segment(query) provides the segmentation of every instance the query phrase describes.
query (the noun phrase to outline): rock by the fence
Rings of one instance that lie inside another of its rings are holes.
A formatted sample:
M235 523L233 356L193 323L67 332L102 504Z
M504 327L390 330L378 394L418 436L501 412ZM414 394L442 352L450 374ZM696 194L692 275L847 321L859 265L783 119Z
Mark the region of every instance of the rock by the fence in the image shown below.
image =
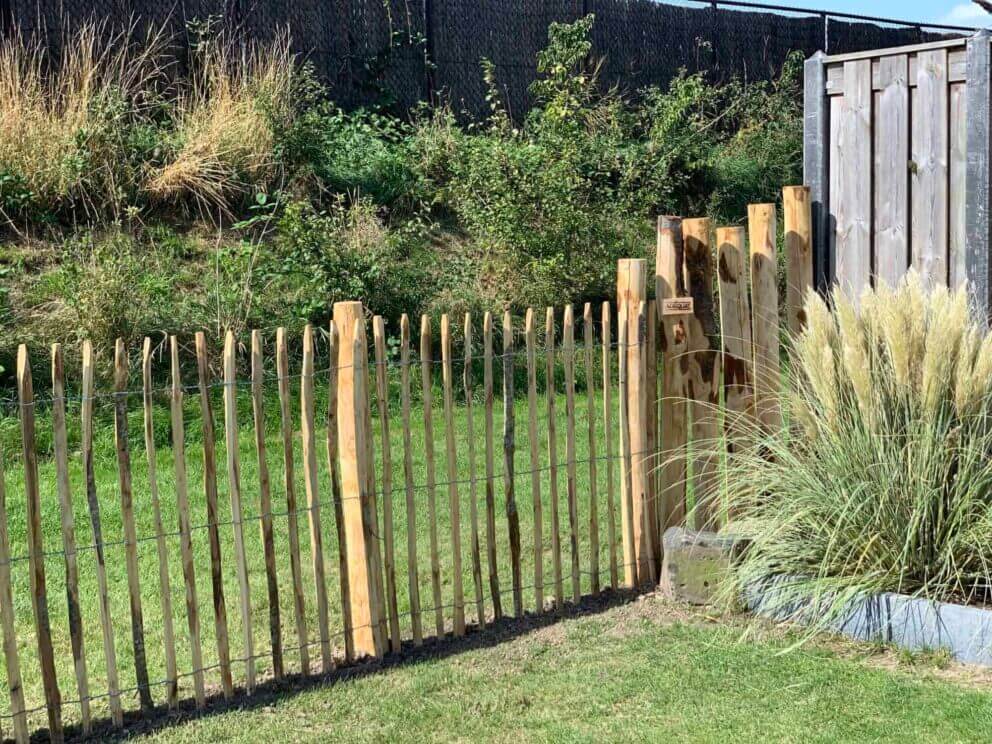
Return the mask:
M703 531L696 531L680 527L671 527L664 533L663 540L664 553L661 578L661 588L669 596L698 605L712 604L722 581L734 557L740 550L741 540L735 536Z

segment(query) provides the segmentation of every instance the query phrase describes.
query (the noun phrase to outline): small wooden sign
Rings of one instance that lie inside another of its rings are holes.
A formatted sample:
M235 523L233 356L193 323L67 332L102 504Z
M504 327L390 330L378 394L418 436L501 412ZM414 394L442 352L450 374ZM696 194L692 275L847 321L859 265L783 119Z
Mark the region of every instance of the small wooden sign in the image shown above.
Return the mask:
M662 301L662 316L675 316L690 315L694 313L694 305L692 297L680 297L676 298L667 298Z

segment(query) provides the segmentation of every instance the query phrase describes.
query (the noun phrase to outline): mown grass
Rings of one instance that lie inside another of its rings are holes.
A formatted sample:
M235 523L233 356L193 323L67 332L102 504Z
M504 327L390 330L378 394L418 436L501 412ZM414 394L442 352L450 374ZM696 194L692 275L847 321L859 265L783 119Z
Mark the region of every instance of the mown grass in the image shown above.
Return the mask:
M130 436L145 642L155 701L164 701L166 676L155 530L141 426L140 396L131 397ZM97 429L95 453L96 480L102 516L120 682L125 690L136 685L118 487L112 430L104 424ZM44 705L31 609L26 545L23 470L13 447L17 421L4 421L8 515L13 549L14 598L23 679L28 708ZM50 436L49 418L39 413L40 475L48 596L62 699L73 702L77 696L66 609L65 578L53 461L44 455ZM261 673L271 668L265 565L259 525L258 475L248 387L238 387L241 481L251 596L253 639ZM213 622L199 414L195 391L186 394L187 460L194 554L204 664L208 686L219 684ZM95 559L75 422L70 437L70 470L80 577L80 595L91 696L105 696L107 687L96 586ZM170 565L172 613L176 636L181 698L192 696L191 662L180 556L169 425L164 393L155 408L158 486ZM296 648L282 455L276 400L266 397L267 462L271 475L283 647ZM223 432L223 410L219 397L214 398L224 584L232 659L244 659ZM516 496L521 528L523 597L525 610L535 610L533 516L526 398L516 401ZM419 404L413 408L411 426L420 593L425 637L435 633L431 588L423 412ZM591 399L579 394L576 406L576 461L582 592L591 591L589 505L591 482L586 418L591 401L599 428L597 459L605 456L601 394ZM391 445L398 605L403 638L410 638L402 432L395 379L391 392ZM317 400L320 513L330 610L330 630L336 655L343 654L337 542L324 447L323 400ZM440 385L435 385L433 410L437 479L437 520L445 626L451 633L453 599L444 420ZM512 613L510 560L502 472L502 414L497 375L495 415L495 515L499 584L504 613ZM538 407L545 599L553 597L547 452L546 401L542 392ZM565 399L557 396L558 486L565 596L570 597L570 565L565 456L566 452ZM486 567L484 476L484 407L478 399L472 409L486 613L493 612ZM300 511L299 528L312 670L318 670L317 620L307 512ZM476 620L472 574L469 484L458 482L466 619ZM606 460L597 460L600 584L609 583L607 476ZM457 447L456 480L469 480L465 406L455 406L454 425ZM306 507L300 444L298 390L292 391L298 509ZM97 419L105 422L113 401L106 397L97 400ZM66 723L78 722L79 706L69 701L63 709ZM94 717L108 715L106 696L93 701ZM286 651L287 670L299 669L299 653ZM46 725L44 710L31 714L31 729ZM69 400L68 420L78 422L79 402ZM244 661L233 662L236 685L244 679ZM136 692L124 696L124 709L137 709ZM380 427L375 420L376 462L381 461ZM419 369L410 375L419 387Z
M976 741L986 738L992 715L987 692L944 679L950 674L922 661L909 668L879 649L836 642L781 653L796 638L776 631L741 642L740 628L730 624L714 624L654 596L598 614L567 618L548 626L525 629L515 638L493 636L454 655L420 656L386 669L340 678L336 682L267 698L245 708L165 726L144 738L162 742L243 741L290 738L295 741L603 741L660 740L704 742L749 741L815 742L910 741Z

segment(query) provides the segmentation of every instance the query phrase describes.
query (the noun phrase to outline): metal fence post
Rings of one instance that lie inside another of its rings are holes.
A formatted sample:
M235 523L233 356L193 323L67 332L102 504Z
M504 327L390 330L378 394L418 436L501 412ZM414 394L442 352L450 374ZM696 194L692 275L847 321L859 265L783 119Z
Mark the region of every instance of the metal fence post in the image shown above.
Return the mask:
M826 71L825 64L826 54L818 52L804 63L804 183L809 186L812 205L814 280L817 289L825 289L832 278L832 259L829 254L830 214L829 207L829 104L826 92Z

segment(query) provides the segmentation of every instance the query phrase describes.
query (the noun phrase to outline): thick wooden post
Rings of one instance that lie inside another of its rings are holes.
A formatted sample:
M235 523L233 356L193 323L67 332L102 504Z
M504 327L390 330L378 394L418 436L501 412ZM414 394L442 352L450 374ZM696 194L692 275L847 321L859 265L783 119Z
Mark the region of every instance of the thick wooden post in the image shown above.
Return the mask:
M812 214L809 188L805 186L785 186L783 190L783 201L785 242L787 326L790 333L796 336L801 332L805 324L804 304L807 290L812 286L813 278L812 247Z
M688 364L687 347L688 334L684 316L666 316L662 314L660 346L662 353L662 365L660 429L660 453L661 485L659 489L662 531L672 526L681 526L685 520L686 508L686 463L685 456L687 433L686 401L683 396L683 377ZM686 292L683 267L684 253L681 217L663 216L658 218L655 286L658 305L665 300L685 296Z
M720 429L719 418L720 396L719 390L722 373L721 339L718 310L713 298L714 264L710 241L711 225L709 218L684 220L683 228L685 276L688 291L693 300L693 313L688 319L688 366L686 378L686 397L690 402L693 445L693 479L695 503L695 521L697 529L716 529L720 518L717 470Z
M646 357L646 310L641 313L641 306L646 300L646 261L642 259L621 259L618 264L617 299L624 311L627 328L627 344L619 349L619 353L626 357L627 433L631 456L629 466L631 475L622 482L630 484L630 492L622 498L625 545L625 580L628 585L655 582L654 566L659 565L660 555L655 549L659 544L658 535L652 534L657 523L655 504L650 501L648 485L651 454L648 450ZM633 546L625 544L633 533Z
M341 466L342 506L346 535L350 606L352 624L351 633L356 655L378 656L384 652L384 639L381 630L383 587L377 539L378 532L371 491L368 487L370 463L368 459L370 447L364 438L371 435L366 426L368 410L367 346L363 330L364 312L361 302L339 302L334 305L334 322L340 334L337 362L338 370L337 404L338 408L338 437Z
M781 426L780 387L778 293L776 273L776 212L774 204L753 204L748 206L750 263L750 274L752 289L752 335L753 339L755 407L758 419L768 431L774 431Z

